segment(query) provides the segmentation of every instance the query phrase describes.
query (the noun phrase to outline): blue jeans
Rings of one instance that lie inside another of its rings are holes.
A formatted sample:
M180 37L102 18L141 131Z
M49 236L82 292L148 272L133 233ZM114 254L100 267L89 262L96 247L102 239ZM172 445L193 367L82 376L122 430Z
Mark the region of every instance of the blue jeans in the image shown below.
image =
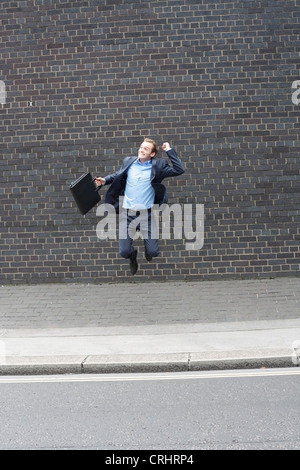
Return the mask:
M119 252L122 257L126 258L130 258L134 252L133 243L133 238L137 230L142 234L144 241L146 253L152 257L159 257L158 235L155 220L152 221L151 210L145 210L137 211L122 209L120 216L119 241Z

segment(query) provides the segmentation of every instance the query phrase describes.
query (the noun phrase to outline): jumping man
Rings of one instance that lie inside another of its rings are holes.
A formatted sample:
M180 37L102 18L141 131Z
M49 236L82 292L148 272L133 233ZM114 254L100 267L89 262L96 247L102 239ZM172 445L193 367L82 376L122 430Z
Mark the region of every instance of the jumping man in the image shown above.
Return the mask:
M130 231L130 227L134 226L134 221L138 218L139 221L146 217L146 224L140 223L140 226L147 227L146 233L142 233L144 238L145 248L145 256L147 261L151 261L153 257L159 256L159 249L157 236L153 237L151 231L151 209L154 204L160 205L167 202L167 192L165 186L161 184L162 180L167 177L173 177L183 174L185 170L180 159L175 151L168 142L162 144L162 148L166 153L169 158L170 162L162 158L154 159L159 149L155 141L146 137L140 146L137 157L129 157L125 158L119 171L104 178L100 177L96 178L97 186L110 185L105 198L105 203L113 205L118 212L119 210L119 198L123 195L123 202L121 210L121 223L124 222L127 227L126 236L119 237L119 250L121 256L130 260L130 268L132 275L136 274L138 268L137 257L137 251L133 246L133 239L134 233Z

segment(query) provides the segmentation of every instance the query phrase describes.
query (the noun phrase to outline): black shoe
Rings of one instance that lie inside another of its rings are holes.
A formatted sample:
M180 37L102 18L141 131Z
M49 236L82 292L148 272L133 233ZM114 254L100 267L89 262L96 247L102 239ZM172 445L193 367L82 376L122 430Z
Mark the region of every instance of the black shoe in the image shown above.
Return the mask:
M130 259L130 266L131 274L134 275L135 275L138 269L138 264L136 259L137 257L137 250L134 250L134 251Z

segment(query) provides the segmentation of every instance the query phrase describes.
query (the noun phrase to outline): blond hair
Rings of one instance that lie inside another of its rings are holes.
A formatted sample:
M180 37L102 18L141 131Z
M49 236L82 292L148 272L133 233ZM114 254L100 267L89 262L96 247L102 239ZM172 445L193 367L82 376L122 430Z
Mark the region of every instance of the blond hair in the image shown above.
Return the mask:
M158 145L156 143L153 139L147 138L145 138L144 141L148 143L151 143L152 145L152 152L155 152L155 156L158 153L159 149Z

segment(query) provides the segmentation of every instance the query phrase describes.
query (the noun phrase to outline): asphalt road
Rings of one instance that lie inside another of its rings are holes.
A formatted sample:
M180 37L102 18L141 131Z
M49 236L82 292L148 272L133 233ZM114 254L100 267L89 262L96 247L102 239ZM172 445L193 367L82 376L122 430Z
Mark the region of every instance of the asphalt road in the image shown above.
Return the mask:
M279 449L300 449L300 369L270 369L210 372L162 374L28 376L0 377L0 449L66 449L119 451L128 450L137 451L162 449L188 451L226 449L260 449L264 450Z

